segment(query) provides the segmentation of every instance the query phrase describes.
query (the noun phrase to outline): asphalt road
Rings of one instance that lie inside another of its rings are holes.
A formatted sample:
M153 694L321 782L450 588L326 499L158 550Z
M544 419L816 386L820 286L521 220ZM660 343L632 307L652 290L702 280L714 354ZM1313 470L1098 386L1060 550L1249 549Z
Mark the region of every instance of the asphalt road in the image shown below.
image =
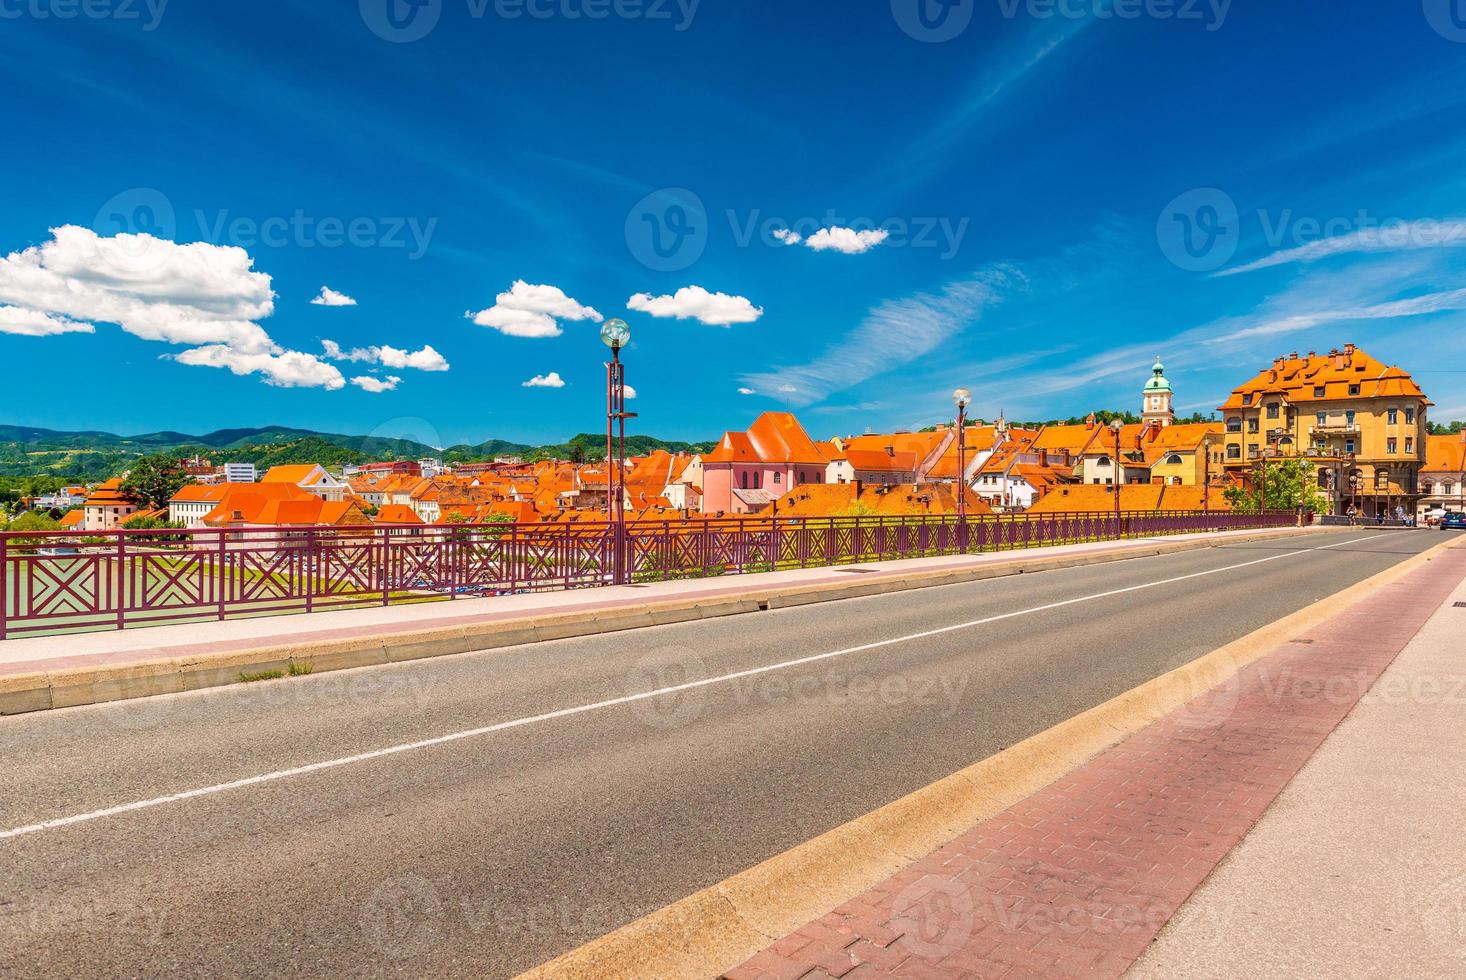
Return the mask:
M1444 540L1442 533L1353 529L378 668L0 719L0 976L512 975L893 800ZM823 654L834 656L651 696L648 692ZM447 736L463 736L394 752L383 750Z

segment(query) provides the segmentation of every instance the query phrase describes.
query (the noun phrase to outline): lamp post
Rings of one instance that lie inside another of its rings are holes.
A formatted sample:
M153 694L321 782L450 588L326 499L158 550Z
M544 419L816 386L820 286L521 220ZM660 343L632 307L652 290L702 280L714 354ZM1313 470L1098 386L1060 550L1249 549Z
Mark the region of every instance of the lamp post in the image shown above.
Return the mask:
M612 584L624 584L626 578L625 557L626 536L624 506L624 445L626 420L637 416L625 410L625 367L620 358L620 350L630 342L630 328L622 319L610 319L600 329L601 340L612 350L612 360L607 365L607 497L608 517L612 530L613 561Z
M967 549L966 507L965 496L965 435L966 413L972 397L970 390L959 387L953 393L953 399L958 411L957 418L958 461L956 487L959 550L965 554Z
M1111 430L1114 436L1114 457L1112 463L1114 471L1115 513L1115 536L1117 540L1121 537L1122 518L1121 513L1121 488L1123 484L1123 466L1121 462L1121 434L1124 426L1120 419L1114 419L1111 424Z

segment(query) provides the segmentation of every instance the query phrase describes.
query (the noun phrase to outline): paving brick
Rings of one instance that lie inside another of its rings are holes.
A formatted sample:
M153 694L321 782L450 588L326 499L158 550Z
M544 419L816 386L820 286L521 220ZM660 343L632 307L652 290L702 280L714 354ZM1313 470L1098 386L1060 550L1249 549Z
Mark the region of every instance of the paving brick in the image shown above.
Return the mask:
M1203 697L1126 739L1025 801L971 829L895 876L759 954L728 976L752 980L809 976L859 980L1060 977L1117 978L1126 971L1185 900L1250 828L1466 574L1466 551L1449 553L1307 633L1310 644L1287 643L1238 673L1224 698Z

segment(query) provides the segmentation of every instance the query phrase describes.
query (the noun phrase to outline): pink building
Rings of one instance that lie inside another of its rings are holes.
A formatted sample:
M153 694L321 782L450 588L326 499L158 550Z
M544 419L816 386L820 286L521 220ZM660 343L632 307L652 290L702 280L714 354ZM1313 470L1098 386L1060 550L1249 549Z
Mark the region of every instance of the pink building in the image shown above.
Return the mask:
M803 484L824 482L828 461L792 414L771 412L759 416L747 432L728 432L712 452L703 457L703 482L702 509L704 513L746 514L760 511L793 488Z

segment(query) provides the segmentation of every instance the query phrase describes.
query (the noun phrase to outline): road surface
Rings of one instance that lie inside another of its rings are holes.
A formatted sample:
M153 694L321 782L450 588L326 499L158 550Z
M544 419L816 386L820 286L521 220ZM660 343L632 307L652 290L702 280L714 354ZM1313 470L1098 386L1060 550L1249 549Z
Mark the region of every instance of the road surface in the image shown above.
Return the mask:
M1439 532L1351 529L376 668L0 719L0 975L512 975L898 798L1444 540Z

